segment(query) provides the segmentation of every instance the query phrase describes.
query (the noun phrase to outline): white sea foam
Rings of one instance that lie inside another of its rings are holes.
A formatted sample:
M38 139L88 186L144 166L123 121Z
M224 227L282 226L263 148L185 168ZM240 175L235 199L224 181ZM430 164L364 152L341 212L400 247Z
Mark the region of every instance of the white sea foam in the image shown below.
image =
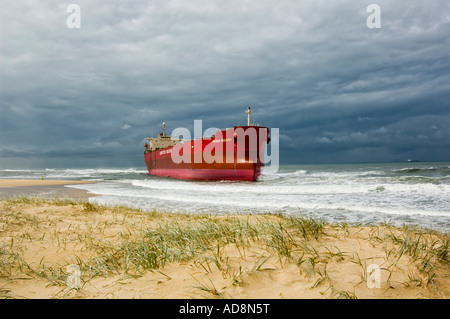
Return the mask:
M372 222L391 220L400 223L409 223L442 227L450 231L450 193L449 164L441 165L419 164L415 165L387 164L361 166L355 165L337 166L315 165L281 167L278 173L262 175L258 182L218 182L188 181L149 176L145 168L46 169L40 170L0 170L0 178L10 178L15 175L21 178L38 177L89 180L97 180L99 183L71 185L69 187L84 189L101 196L94 197L90 200L104 204L123 204L148 210L159 210L191 212L202 212L222 214L237 212L250 212L254 213L277 212L288 214L307 214L335 221Z

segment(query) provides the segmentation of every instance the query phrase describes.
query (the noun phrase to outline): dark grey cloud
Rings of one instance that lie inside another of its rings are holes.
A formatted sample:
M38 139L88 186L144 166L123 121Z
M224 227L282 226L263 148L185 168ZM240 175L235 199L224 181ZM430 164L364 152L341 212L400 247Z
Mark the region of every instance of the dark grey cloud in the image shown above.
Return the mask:
M279 129L281 163L385 161L419 158L426 160L450 160L450 59L449 55L450 5L448 1L377 1L381 9L381 29L370 29L366 26L367 6L374 1L343 0L339 1L240 1L236 0L74 1L81 7L81 29L69 29L66 25L68 3L54 0L36 2L22 0L4 4L0 9L0 111L0 167L22 166L142 166L142 139L156 133L164 120L169 128L193 126L193 120L202 118L204 127L224 127L245 123L244 109L250 104L256 122Z

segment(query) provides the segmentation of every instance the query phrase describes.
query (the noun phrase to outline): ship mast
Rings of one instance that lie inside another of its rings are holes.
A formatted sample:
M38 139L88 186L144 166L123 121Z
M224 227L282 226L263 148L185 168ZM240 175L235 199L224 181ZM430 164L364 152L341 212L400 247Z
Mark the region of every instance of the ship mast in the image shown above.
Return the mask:
M162 126L163 132L163 136L165 136L165 124L163 121Z
M250 107L248 107L248 108L245 112L248 116L248 126L250 126L250 116L251 112L252 112Z

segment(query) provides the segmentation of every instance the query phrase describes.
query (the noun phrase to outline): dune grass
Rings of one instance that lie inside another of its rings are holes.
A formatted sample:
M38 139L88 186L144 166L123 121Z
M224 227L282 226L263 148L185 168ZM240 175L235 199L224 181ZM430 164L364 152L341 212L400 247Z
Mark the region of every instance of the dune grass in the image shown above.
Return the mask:
M173 214L165 212L146 212L121 206L109 207L67 199L49 199L25 197L0 200L0 235L24 225L22 233L0 237L0 276L15 278L19 277L38 278L46 281L50 285L61 287L61 292L54 297L64 297L67 293L68 264L77 264L81 271L81 289L94 278L118 275L138 278L149 272L157 272L170 279L164 272L164 268L171 263L190 263L206 273L220 272L223 278L229 280L231 285L237 287L243 284L245 275L261 271L269 260L274 261L281 270L288 264L297 265L299 276L312 279L310 289L319 289L333 298L358 298L354 292L336 287L334 274L330 269L332 263L350 262L360 267L360 281L366 281L368 277L367 269L370 259L366 256L362 257L356 249L344 250L332 242L351 236L352 226L344 224L337 225L301 216L286 216L278 214L221 216L186 214ZM442 269L447 274L450 267L449 235L410 227L398 228L388 225L369 226L366 241L383 247L383 259L382 268L387 274L387 287L392 284L399 261L404 256L408 256L415 267L401 283L404 287L422 286L435 288ZM45 243L50 243L62 251L71 249L79 254L62 264L49 264L44 257L38 261L30 261L24 255L28 246ZM251 248L256 246L261 248L260 256L244 267L228 254L230 247L238 251L241 260L250 260L247 256ZM199 283L193 287L214 297L225 297L212 282L195 279ZM46 207L52 210L50 215L26 212L31 207L41 207L41 211L46 212ZM12 297L9 288L0 284L0 297ZM58 213L58 208L69 207L71 216L69 223L64 217L64 212ZM101 219L106 214L114 215L113 219Z

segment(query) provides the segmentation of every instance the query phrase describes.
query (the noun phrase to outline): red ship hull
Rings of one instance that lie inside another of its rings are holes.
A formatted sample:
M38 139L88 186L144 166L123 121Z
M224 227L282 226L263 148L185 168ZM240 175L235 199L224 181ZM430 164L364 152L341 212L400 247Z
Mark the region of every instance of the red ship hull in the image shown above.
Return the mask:
M150 152L149 150L145 152L145 162L150 175L170 177L179 179L200 180L256 181L261 173L261 169L264 165L264 156L265 148L270 139L268 138L269 132L268 127L252 126L233 127L235 128L222 131L211 138L205 138L191 141L174 146ZM248 136L246 136L249 132L253 134L253 140ZM184 159L180 163L180 158ZM175 156L179 156L177 160Z
M210 169L204 168L206 169L150 169L149 172L150 175L169 177L180 179L201 180L214 180L249 181L255 181L260 175L260 170L256 169Z

